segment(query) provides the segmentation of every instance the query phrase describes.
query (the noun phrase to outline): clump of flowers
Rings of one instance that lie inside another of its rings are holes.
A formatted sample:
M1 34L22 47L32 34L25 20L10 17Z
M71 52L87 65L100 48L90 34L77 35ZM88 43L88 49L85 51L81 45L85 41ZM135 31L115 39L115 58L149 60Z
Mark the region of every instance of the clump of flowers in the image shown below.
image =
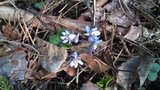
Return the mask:
M77 35L66 30L63 32L62 31L62 36L60 37L62 41L62 43L70 43L68 44L74 43L78 43L79 39L79 34L77 34Z
M79 56L77 52L73 52L71 55L69 62L69 65L72 67L77 68L79 64L82 65L84 64Z
M88 36L88 41L91 43L90 50L89 50L91 55L92 55L94 50L97 48L98 44L102 42L102 40L100 40L100 30L99 32L95 26L95 28L91 28L88 26L86 26L86 32L88 32L84 35Z

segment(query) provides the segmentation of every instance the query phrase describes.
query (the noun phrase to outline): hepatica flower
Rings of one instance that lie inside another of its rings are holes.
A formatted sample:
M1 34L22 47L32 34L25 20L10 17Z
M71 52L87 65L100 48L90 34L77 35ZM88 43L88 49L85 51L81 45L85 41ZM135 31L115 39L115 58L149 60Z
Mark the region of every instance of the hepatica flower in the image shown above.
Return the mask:
M98 31L96 27L92 29L88 26L86 26L86 32L88 32L84 35L91 36L99 36L100 35L100 31Z
M91 56L93 52L97 47L98 45L99 44L103 41L101 40L100 39L100 31L97 30L97 28L92 28L92 29L88 26L86 26L86 32L88 32L84 35L88 36L88 41L91 43L90 50L89 49Z
M74 43L78 43L79 39L79 34L77 34L77 35L66 30L63 32L62 31L62 36L60 38L62 39L62 43L70 43L70 44L74 42Z
M69 62L69 65L72 67L77 68L79 64L82 65L84 64L81 59L78 55L78 53L77 52L73 52L71 55Z

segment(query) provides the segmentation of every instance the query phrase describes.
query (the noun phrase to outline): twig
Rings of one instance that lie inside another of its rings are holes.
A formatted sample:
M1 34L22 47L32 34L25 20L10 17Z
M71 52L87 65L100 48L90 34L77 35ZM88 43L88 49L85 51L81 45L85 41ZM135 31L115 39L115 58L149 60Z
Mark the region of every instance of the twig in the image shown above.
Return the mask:
M64 26L64 27L73 31L76 31L81 33L86 31L85 30L86 25L91 25L91 23L86 21L73 20L73 19L62 18L58 21L57 22L57 17L55 16L48 16L50 15L42 17L41 16L41 20L49 26L47 27L54 30L55 29L54 25L57 24L60 26ZM13 20L17 20L19 17L17 13L16 14L16 9L15 9L11 7L4 6L0 6L0 18L7 19L7 20L10 19L13 21ZM26 12L23 10L19 9L19 11L24 18L25 21L27 22L31 20L34 16L32 13ZM32 26L36 27L39 23L39 20L35 20L32 24ZM46 27L42 25L44 24L40 24L40 25L41 28Z
M123 36L122 38L120 38L123 45L124 50L128 53L129 56L131 56L131 53L130 53L126 44L124 41L124 40Z
M65 16L66 12L67 14L68 12L69 11L76 6L84 1L85 0L81 0L83 1L80 1L75 4L71 7L65 12L64 12L62 16Z
M96 23L95 18L96 18L95 14L96 16L96 0L93 0L93 27L95 27Z
M29 29L28 29L24 19L22 14L21 14L19 10L16 6L11 0L10 2L18 12L18 13L20 16L21 18L22 16L22 21L24 25L24 27L26 31L26 32L28 35L33 45L34 43L34 42L29 32Z
M18 45L22 46L22 45L30 48L36 52L37 54L34 60L32 61L36 61L39 55L39 53L37 49L36 49L32 46L28 44L16 42L15 41L11 41L2 39L0 39L0 42L6 42L12 44Z
M134 17L133 13L132 13L128 7L124 2L123 0L118 0L119 3L121 8L123 11L130 19L135 20ZM125 10L126 8L127 10ZM128 14L127 12L128 11Z
M113 63L114 68L118 69L117 68L115 64L117 61L120 55L122 54L123 50L122 48L118 55L115 59Z
M153 22L154 23L160 28L160 22L158 21L153 17L146 12L144 11L146 10L141 10L140 7L136 6L136 4L131 3L132 6L136 9L140 11L144 16L144 18L145 18Z
M68 87L77 77L76 75L70 82L66 83ZM85 70L87 69L87 65L85 68L81 70L78 74L79 75Z
M10 2L8 0L6 1L0 2L0 5L2 5Z

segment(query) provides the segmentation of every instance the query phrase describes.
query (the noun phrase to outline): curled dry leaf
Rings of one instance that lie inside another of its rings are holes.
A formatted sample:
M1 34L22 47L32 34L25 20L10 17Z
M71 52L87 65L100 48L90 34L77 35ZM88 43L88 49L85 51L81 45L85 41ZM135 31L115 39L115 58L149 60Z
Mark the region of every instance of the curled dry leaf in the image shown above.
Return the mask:
M90 56L89 54L83 53L79 55L82 59L82 60L86 62L89 68L94 71L99 73L104 72L110 68L107 64L101 61L101 60L94 56Z
M9 77L13 80L24 80L25 77L24 77L27 70L28 69L27 66L28 63L26 59L26 53L22 50L18 50L20 51L15 51L12 53L5 56L0 57L0 75L4 75Z
M137 25L131 25L131 26L128 33L123 37L126 38L132 41L136 41L134 40L138 39L139 36L141 31L141 26L140 25L136 26Z
M129 27L130 26L135 22L129 18L122 10L123 9L117 9L113 11L106 17L108 17L108 21L114 24L115 25L123 26L124 27Z
M137 80L139 76L140 80L140 86L144 84L142 83L144 83L151 68L151 64L154 63L155 59L153 57L149 56L137 56L133 58L132 58L126 62L122 63L122 65L118 67L119 72L118 70L117 80L116 82L121 86L122 86L126 89L124 90L129 90L131 86L131 84Z
M3 35L8 39L15 40L19 39L20 37L17 32L13 31L11 26L12 25L8 24L6 25L5 25L2 31L3 31Z
M112 32L113 29L116 29L116 32L114 33L124 35L129 31L128 28L117 26L116 28L112 27L114 26L107 23L106 23L104 24L103 25L103 26L107 31Z
M37 39L37 46L40 47L39 52L40 50L40 55L41 55L39 59L40 59L40 62L43 68L50 72L52 72L56 73L60 71L61 70L63 69L60 68L61 66L65 61L68 56L67 50L65 48L61 47L59 47L50 43L39 38L35 38Z
M70 76L75 76L76 74L76 69L72 67L68 66L64 68L64 71Z

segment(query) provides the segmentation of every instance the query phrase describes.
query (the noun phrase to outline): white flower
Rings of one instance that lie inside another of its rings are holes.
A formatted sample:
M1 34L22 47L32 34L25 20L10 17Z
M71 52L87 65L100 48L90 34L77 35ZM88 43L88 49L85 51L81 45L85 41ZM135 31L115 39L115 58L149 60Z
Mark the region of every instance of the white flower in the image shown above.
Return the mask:
M82 65L84 64L79 56L78 56L77 52L73 52L71 56L69 65L72 67L77 68L79 64Z
M66 30L63 32L62 33L63 36L59 37L63 40L62 43L70 43L75 42L73 43L78 43L79 39L79 34L76 35L76 34L71 33Z

